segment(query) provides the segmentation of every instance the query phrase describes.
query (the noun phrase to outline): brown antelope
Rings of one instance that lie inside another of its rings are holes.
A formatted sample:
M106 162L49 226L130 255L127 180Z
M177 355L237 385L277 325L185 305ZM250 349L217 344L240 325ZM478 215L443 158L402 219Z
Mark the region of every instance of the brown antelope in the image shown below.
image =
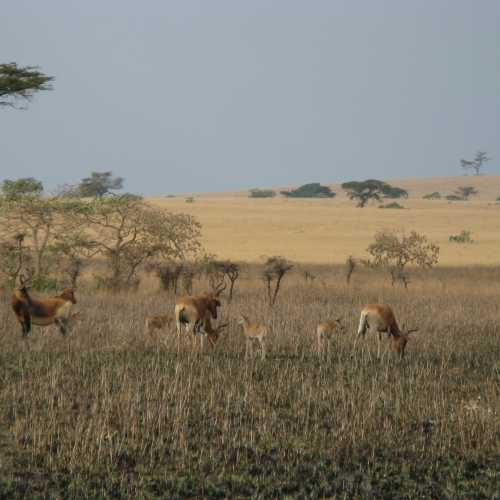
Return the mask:
M410 334L419 330L417 329L405 330L401 330L396 320L392 309L389 305L383 304L368 304L361 311L358 333L358 338L365 335L367 330L378 334L378 345L377 356L380 357L380 350L382 333L385 332L388 336L392 338L392 349L396 352L403 358L407 342Z
M153 316L149 315L145 317L145 329L147 333L151 335L156 330L160 330L167 327L171 326L174 318L170 315L155 315Z
M62 335L66 335L73 319L79 319L78 313L71 314L71 307L76 304L76 300L73 289L64 289L61 294L53 297L42 299L35 299L29 294L27 282L20 276L18 285L12 294L11 304L16 317L22 328L22 334L25 338L31 330L32 325L42 326L46 326L54 324L58 327Z
M341 318L328 321L318 324L316 331L317 335L317 351L320 355L324 350L327 345L329 350L330 342L331 338L337 333L344 333L345 329L341 322Z
M198 295L181 297L176 300L175 307L175 315L177 334L180 335L182 325L184 325L186 332L190 332L194 334L201 332L205 318L207 314L215 320L217 317L217 309L222 305L218 298L225 288L225 286L221 288L219 287L213 292L206 292Z
M246 343L245 358L248 358L248 354L253 355L253 343L256 339L259 342L261 350L261 358L265 360L266 353L265 342L268 332L268 328L266 325L257 323L250 323L249 319L245 315L240 315L238 320L238 324L242 325L244 334L246 339Z
M214 329L211 323L210 314L206 314L203 325L203 331L207 336L209 342L212 348L214 348L220 336L222 330L230 324L228 323L224 323L218 326ZM201 342L203 350L203 336Z

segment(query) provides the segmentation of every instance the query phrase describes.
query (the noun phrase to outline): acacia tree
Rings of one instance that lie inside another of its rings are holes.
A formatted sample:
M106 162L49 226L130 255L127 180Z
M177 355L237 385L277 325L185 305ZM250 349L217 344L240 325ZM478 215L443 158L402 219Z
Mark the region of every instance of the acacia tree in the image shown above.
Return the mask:
M481 170L484 164L491 160L487 155L487 153L482 151L477 151L475 156L473 160L460 159L461 167L466 171L472 170L475 175L480 175Z
M373 259L370 265L383 267L387 269L391 275L392 285L399 281L407 288L409 280L406 269L407 265L412 264L424 268L430 268L438 262L440 248L437 244L430 242L427 237L412 230L408 235L403 232L393 231L382 231L375 234L375 242L370 244L367 250Z
M266 284L268 300L270 305L274 307L280 288L280 286L285 275L294 267L286 258L279 256L274 256L269 258L268 258L264 266L262 276ZM274 291L273 288L273 282L274 284Z
M477 195L478 191L472 186L461 186L456 189L455 194L457 196L464 200L468 200L470 196Z
M63 201L56 198L45 198L38 194L6 195L0 197L0 234L7 238L11 235L24 235L26 246L25 253L31 255L33 266L33 276L36 281L48 273L50 265L50 258L55 255L55 247L57 240L62 237L69 239L76 227L66 215L71 208Z
M1 188L3 195L9 198L17 197L25 195L41 195L43 191L43 186L42 182L32 177L26 178L21 178L14 180L9 179L5 179L2 183Z
M131 194L125 194L120 196L105 198L97 198L89 203L81 203L76 216L87 229L87 235L91 238L92 247L106 259L110 272L107 283L112 289L132 285L137 281L137 272L141 265L155 258L186 260L187 256L196 254L200 248L200 225L193 217L183 214L173 214L147 205L142 198Z
M92 171L90 177L82 179L81 183L78 186L78 190L81 197L96 197L100 198L112 191L122 189L123 185L124 179L120 177L113 177L112 171L100 172Z
M17 63L13 63L0 64L0 106L19 107L23 107L18 105L19 101L29 102L37 91L44 91L52 90L52 86L50 82L54 81L54 77L48 76L39 71L37 66L18 67Z
M222 286L227 279L230 285L229 290L228 301L231 302L233 297L234 289L236 282L240 275L240 266L230 260L218 260L211 256L206 256L202 265L207 276L212 289L216 290Z
M341 187L345 190L348 197L357 202L357 207L365 207L368 202L372 200L377 201L381 201L382 198L391 198L408 197L407 191L403 189L391 186L391 185L382 181L374 179L370 179L365 181L352 181L343 183Z

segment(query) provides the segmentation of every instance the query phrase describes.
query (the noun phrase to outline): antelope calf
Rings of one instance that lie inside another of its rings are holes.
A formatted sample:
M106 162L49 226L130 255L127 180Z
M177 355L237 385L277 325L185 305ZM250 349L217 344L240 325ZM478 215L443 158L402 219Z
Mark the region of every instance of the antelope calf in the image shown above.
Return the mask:
M221 294L225 287L217 289L215 292L206 292L198 295L181 297L176 300L175 307L175 315L177 334L180 335L181 331L181 326L184 325L186 332L190 332L194 334L200 333L207 315L211 316L215 321L217 318L217 311L221 304L218 297Z
M417 329L405 330L401 330L395 318L394 312L390 306L385 304L368 304L361 311L358 333L358 338L365 335L368 330L378 334L378 345L377 356L380 357L381 335L385 332L388 336L392 338L392 349L396 352L403 358L407 342L410 334L419 330Z
M319 356L324 350L327 345L329 350L331 338L338 333L344 333L345 329L341 322L341 318L328 321L318 324L316 331L317 335L317 351Z
M54 324L58 327L62 335L67 335L72 319L79 319L78 313L71 313L72 306L76 304L76 300L73 289L66 289L59 295L43 299L36 299L29 294L27 282L20 275L19 280L19 284L14 291L11 300L11 306L22 329L22 336L26 337L31 330L32 325L42 326L46 326Z
M160 330L165 328L171 326L174 318L170 315L149 315L145 317L145 329L148 334L152 335L155 330Z
M242 325L244 334L246 339L246 343L245 358L248 358L249 352L251 356L253 353L253 342L258 341L260 345L261 351L261 358L265 359L266 354L265 341L268 334L268 328L266 325L257 323L251 323L247 317L241 314L238 320L238 324Z
M212 348L214 348L218 340L223 329L227 327L230 323L224 323L218 326L214 329L211 323L210 315L206 314L203 325L203 331L207 336L209 342ZM203 349L203 338L202 336L201 345L201 349Z

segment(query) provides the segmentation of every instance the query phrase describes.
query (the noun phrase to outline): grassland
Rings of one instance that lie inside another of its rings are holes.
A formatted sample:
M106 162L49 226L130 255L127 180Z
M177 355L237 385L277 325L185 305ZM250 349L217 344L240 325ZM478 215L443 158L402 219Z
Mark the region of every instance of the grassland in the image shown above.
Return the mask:
M389 228L414 229L425 234L441 246L440 264L450 266L489 265L500 263L500 204L495 201L500 194L500 176L461 177L412 179L389 181L410 191L409 200L399 201L408 210L380 210L376 204L363 209L355 208L354 203L346 198L339 185L331 185L332 189L340 194L334 199L248 199L247 192L231 193L194 194L195 203L185 203L185 196L151 199L153 203L172 210L190 213L198 218L203 227L203 243L207 250L221 257L248 262L259 262L263 255L283 255L297 262L338 264L344 262L348 255L362 256L376 231ZM423 200L422 195L436 191L449 194L462 185L473 185L480 194L466 202L450 202L446 200ZM448 241L449 235L458 234L463 230L471 231L475 244L458 246Z
M137 293L115 295L80 286L78 307L85 317L69 338L62 338L54 329L36 330L22 343L5 295L0 308L0 433L0 494L4 497L184 497L395 498L490 498L500 492L500 315L498 304L500 272L491 267L446 268L415 274L409 291L391 287L384 275L363 268L347 288L339 266L310 266L317 279L307 284L298 271L288 277L274 310L266 305L256 266L247 266L232 304L223 303L222 318L231 324L214 351L193 352L185 337L178 343L172 331L149 337L143 332L143 315L172 311L174 296L158 290L155 281L145 281ZM407 357L402 363L387 352L377 360L375 338L368 338L354 350L353 343L360 306L373 301L391 303L401 321L421 329L408 344ZM240 310L272 327L268 359L244 360L242 334L235 321ZM319 321L341 315L348 332L333 342L328 358L320 361L314 352L314 327Z

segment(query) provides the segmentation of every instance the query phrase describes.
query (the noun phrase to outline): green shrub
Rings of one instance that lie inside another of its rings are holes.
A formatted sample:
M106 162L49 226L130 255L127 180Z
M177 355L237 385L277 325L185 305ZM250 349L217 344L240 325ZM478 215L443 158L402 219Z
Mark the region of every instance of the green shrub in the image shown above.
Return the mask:
M194 203L195 199L194 197L187 197L185 200L186 203Z
M249 197L252 198L272 198L276 196L276 192L273 190L271 190L251 189L249 192Z
M423 199L430 200L434 200L443 198L439 192L432 192L434 193L430 193L423 196Z
M380 205L379 208L388 209L404 209L404 207L398 203L397 202L393 202L388 204L382 205Z
M462 197L452 194L451 195L447 195L446 198L449 201L464 201Z
M449 238L449 242L457 243L462 244L469 244L474 242L474 241L471 237L471 231L462 230L458 235L451 235Z
M287 197L306 198L332 198L336 196L336 193L332 191L328 186L323 186L319 183L309 183L302 186L294 190L288 191L281 191L281 194Z

